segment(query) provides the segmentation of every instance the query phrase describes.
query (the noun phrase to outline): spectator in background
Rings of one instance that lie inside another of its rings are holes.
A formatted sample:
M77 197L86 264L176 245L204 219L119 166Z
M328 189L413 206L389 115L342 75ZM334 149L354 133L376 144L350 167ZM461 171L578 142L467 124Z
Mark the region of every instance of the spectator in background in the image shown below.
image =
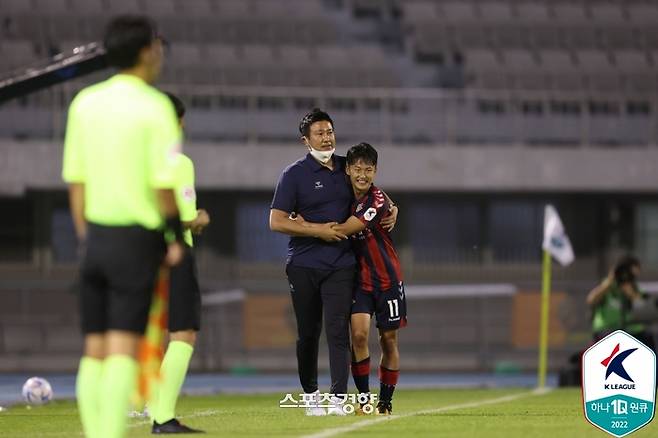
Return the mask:
M592 325L593 338L596 342L615 330L624 330L655 351L654 339L651 333L643 323L633 321L631 311L634 304L638 304L647 297L638 288L637 279L641 271L641 263L636 257L627 255L618 262L603 281L588 294L587 302L593 312Z

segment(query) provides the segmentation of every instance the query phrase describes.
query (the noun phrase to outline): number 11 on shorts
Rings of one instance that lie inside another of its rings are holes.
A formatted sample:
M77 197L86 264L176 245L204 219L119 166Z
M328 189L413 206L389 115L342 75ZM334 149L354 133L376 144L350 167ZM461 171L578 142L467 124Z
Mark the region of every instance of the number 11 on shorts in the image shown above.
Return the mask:
M399 300L396 299L392 300L388 300L387 302L389 306L390 318L395 318L399 316L399 306L398 301Z

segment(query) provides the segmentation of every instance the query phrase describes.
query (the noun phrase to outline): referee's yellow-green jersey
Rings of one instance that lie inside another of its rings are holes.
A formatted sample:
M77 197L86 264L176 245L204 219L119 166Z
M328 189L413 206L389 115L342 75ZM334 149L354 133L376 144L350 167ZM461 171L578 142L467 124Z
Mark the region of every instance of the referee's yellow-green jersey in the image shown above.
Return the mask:
M173 106L168 97L136 76L124 74L118 74L107 80L83 89L74 99L69 109L63 160L63 179L68 183L83 183L85 187L85 217L87 221L106 226L122 226L139 225L148 229L157 229L163 225L163 218L159 210L155 189L175 189L177 168L181 147L181 132Z
M190 222L196 219L197 215L194 166L192 160L184 154L180 154L177 166L177 182L175 191L177 204L180 214L181 221L186 222ZM191 247L193 246L193 237L190 229L186 229L183 234L185 242Z

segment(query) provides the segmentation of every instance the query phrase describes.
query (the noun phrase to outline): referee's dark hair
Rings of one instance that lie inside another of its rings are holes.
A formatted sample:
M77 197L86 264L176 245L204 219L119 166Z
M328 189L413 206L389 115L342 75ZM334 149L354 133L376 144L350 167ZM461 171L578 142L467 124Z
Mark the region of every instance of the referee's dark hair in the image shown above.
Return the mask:
M138 63L140 51L145 48L151 45L157 37L157 31L155 23L147 17L138 15L122 15L113 19L107 26L103 42L106 50L108 63L112 66L121 69L125 69L133 67Z
M186 112L186 108L184 104L178 97L173 94L169 92L165 92L165 93L171 101L175 109L176 114L178 119L181 120L184 116Z
M333 128L334 123L329 114L325 112L318 108L314 108L314 109L303 117L300 123L299 128L300 133L304 136L308 137L311 125L316 122L321 121L329 121Z
M364 163L373 165L377 167L378 154L374 147L367 143L363 142L349 148L347 153L346 160L348 165L352 165L360 160Z

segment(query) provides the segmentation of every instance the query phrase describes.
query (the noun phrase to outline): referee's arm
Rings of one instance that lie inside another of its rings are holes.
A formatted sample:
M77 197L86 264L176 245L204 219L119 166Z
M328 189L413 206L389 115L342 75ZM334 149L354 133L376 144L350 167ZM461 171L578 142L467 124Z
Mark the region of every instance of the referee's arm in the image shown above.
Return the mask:
M80 243L84 242L87 232L87 225L85 215L85 189L86 169L82 147L84 143L81 127L82 123L79 120L79 94L73 101L69 109L64 146L64 151L62 171L62 178L68 184L69 200L69 204L76 234Z
M79 241L82 242L86 239L87 229L87 225L85 217L85 183L71 183L69 186L69 202L76 235Z

